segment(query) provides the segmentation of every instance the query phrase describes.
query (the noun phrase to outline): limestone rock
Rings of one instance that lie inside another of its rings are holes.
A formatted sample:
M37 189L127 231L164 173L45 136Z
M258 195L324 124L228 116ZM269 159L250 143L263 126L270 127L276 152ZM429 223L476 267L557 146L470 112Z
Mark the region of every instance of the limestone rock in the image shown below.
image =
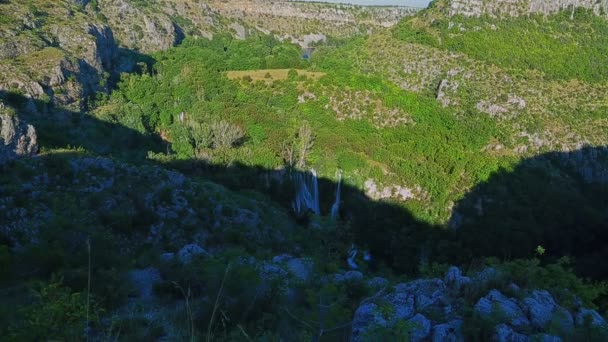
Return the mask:
M505 324L500 324L495 327L494 333L493 340L497 342L528 342L529 338L525 335L515 332L512 328Z
M488 15L492 17L515 17L530 14L541 14L548 15L553 14L561 10L572 10L572 8L580 8L591 9L597 16L608 9L608 4L606 1L588 0L488 0L449 0L447 10L447 15L452 16L461 15L471 17L479 17L483 15Z
M464 338L462 328L464 322L460 319L456 319L444 324L440 324L433 327L432 340L434 342L463 342Z
M576 315L575 321L577 326L584 325L586 321L590 321L591 325L598 326L606 326L606 322L604 319L597 311L588 309L582 308Z
M394 290L398 293L404 293L412 296L415 298L416 310L420 311L425 309L430 306L440 305L445 296L445 292L446 288L444 283L439 279L421 279L409 283L396 285Z
M370 301L363 304L356 310L353 321L352 328L352 337L353 341L365 341L366 335L375 328L394 326L398 321L408 319L413 317L415 311L414 306L414 297L406 293L394 293L382 298L378 304ZM390 313L383 312L382 307L386 307L392 308Z
M193 258L198 256L207 254L207 253L203 248L196 244L191 244L184 246L178 253L178 257L181 262L185 264L187 264L191 262Z
M230 27L235 33L235 37L240 40L245 40L247 37L247 33L246 28L242 25L238 23L232 23L230 26Z
M530 325L529 321L515 299L507 297L497 290L492 290L489 294L479 300L474 307L474 310L483 317L488 317L494 314L503 315L508 319L508 323L515 327L522 328ZM495 308L499 311L500 312L495 312Z
M461 270L457 267L450 267L444 279L444 283L451 289L457 292L460 292L462 288L471 282L471 280L469 277L463 276Z
M431 329L431 325L432 327L431 321L424 316L420 314L416 314L413 318L409 319L408 322L412 330L409 333L410 337L410 341L415 342L422 341L426 339L430 335Z
M273 258L273 263L277 264L281 264L285 265L285 269L295 278L301 281L305 282L310 280L312 275L313 267L312 261L308 259L296 258L289 255L281 255Z
M557 304L551 295L546 291L533 291L531 295L523 300L524 305L524 309L528 315L533 326L537 328L542 328L551 320L553 313L557 309Z
M21 157L34 155L38 152L37 137L36 132L33 126L26 123L15 116L3 113L3 108L1 103L0 106L0 166L11 160Z
M128 47L137 49L143 52L149 52L168 49L180 40L179 30L169 17L163 13L151 13L127 0L108 0L99 2L100 11L108 18L110 26L111 26L122 43Z

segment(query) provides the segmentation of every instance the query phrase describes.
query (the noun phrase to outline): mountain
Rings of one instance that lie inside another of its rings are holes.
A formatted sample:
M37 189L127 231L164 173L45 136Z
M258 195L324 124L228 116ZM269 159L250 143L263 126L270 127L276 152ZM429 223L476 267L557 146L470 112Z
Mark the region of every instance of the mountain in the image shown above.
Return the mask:
M356 340L605 340L608 336L605 318L608 270L600 262L606 258L608 167L606 124L608 79L606 2L586 0L436 0L425 9L279 1L0 0L0 299L0 333L9 340Z

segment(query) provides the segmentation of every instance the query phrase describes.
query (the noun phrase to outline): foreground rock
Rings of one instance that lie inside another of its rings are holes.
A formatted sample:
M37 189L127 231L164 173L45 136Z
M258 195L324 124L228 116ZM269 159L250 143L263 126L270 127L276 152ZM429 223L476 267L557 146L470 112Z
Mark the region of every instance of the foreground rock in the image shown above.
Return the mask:
M517 298L511 297L496 289L492 289L484 296L473 303L473 314L467 313L464 294L467 289L479 289L487 285L490 277L500 277L499 273L492 269L487 269L471 277L463 276L459 268L453 267L448 270L445 279L420 279L407 283L399 284L386 291L381 291L374 296L363 301L355 312L352 328L352 341L369 341L388 334L413 341L465 341L463 325L469 319L476 319L477 324L484 322L491 324L492 329L488 333L493 341L528 341L532 340L557 341L571 337L576 328L606 330L608 327L603 317L594 310L579 308L571 311L560 305L547 290L526 291L513 284L509 285L509 292L513 291L517 292ZM555 336L557 330L561 336Z

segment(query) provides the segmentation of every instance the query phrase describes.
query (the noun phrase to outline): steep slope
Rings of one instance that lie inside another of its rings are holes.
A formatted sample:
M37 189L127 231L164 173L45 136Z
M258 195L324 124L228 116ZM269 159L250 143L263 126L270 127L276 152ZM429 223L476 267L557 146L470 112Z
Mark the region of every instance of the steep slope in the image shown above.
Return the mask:
M608 3L604 0L504 0L492 0L488 1L476 0L437 0L434 5L444 11L450 16L461 15L469 17L477 17L485 15L492 17L510 17L523 16L533 14L539 14L550 15L565 10L570 10L574 12L576 8L583 8L592 10L595 15L606 15L608 7Z
M367 34L367 27L382 27L394 25L402 17L416 13L412 8L366 8L325 4L281 3L276 5L265 1L245 5L235 2L193 2L180 0L162 1L142 1L119 0L84 1L64 0L54 3L42 0L30 1L26 4L13 0L0 2L0 54L0 90L23 93L33 98L71 109L85 109L87 103L99 94L107 94L117 75L151 63L142 54L171 48L182 41L186 35L210 39L219 32L230 32L240 40L255 32L262 31L294 42L308 48L331 37L345 37L356 34Z
M352 59L359 70L388 78L403 89L434 97L444 107L449 108L464 121L470 113L482 113L495 121L499 131L484 149L486 153L501 155L525 155L554 150L568 151L588 144L595 146L604 144L603 114L607 107L606 87L605 35L601 33L608 27L605 20L591 16L586 12L577 11L573 20L565 13L552 16L521 19L469 19L461 17L445 17L440 10L441 2L412 20L404 20L392 34L381 34L361 45L354 45L346 58Z
M85 14L74 5L64 0L58 3L32 2L27 6L13 1L0 3L1 12L0 29L0 90L25 94L30 97L51 102L59 106L67 106L78 109L84 107L87 98L98 92L108 92L109 70L120 70L117 60L118 50L111 29L100 21Z

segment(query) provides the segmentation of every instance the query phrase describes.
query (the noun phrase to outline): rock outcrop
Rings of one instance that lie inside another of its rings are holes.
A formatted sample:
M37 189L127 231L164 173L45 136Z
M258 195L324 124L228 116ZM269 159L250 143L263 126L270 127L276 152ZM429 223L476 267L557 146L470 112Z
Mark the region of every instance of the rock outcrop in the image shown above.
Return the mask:
M100 11L108 18L110 26L114 29L122 44L130 48L145 52L149 52L168 49L180 40L181 33L179 28L171 19L168 15L154 11L150 8L138 5L131 1L125 0L107 0L99 2Z
M597 0L493 0L489 1L479 0L449 0L447 6L447 14L450 16L461 15L471 17L478 17L484 15L488 15L492 17L513 17L531 14L541 14L546 15L553 14L562 10L573 10L577 8L591 9L597 15L605 15L608 9L608 1L604 0L599 1Z
M399 326L405 326L409 341L464 341L463 322L468 319L464 303L463 292L468 288L484 288L492 278L500 277L500 273L489 268L471 277L463 276L459 268L451 267L443 280L439 279L420 279L407 283L395 285L389 290L383 290L374 296L363 301L355 312L352 327L352 337L354 341L366 341L372 339L380 331L397 331ZM481 320L495 324L491 332L493 341L526 341L538 339L544 341L558 341L561 337L554 336L556 329L567 337L578 326L591 325L604 329L608 327L603 317L594 310L579 307L572 312L559 304L547 290L523 290L513 284L508 289L518 292L517 298L510 297L495 289L491 290L473 305L473 315Z
M1 166L11 160L25 156L32 156L36 154L38 150L36 131L32 125L30 125L14 116L4 112L3 105L4 104L0 103L0 166Z

